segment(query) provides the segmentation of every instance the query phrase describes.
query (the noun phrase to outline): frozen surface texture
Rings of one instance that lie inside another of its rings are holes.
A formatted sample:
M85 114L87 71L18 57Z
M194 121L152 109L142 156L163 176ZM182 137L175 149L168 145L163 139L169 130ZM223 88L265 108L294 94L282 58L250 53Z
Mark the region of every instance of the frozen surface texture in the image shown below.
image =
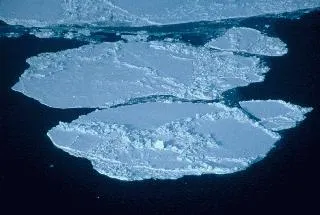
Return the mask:
M230 173L244 169L254 162L264 157L280 137L276 131L293 127L304 118L304 114L311 110L277 100L240 102L241 108L231 108L222 104L224 100L222 93L230 89L263 80L264 74L268 69L257 56L243 56L230 52L237 48L225 49L230 51L217 50L204 46L196 47L178 42L168 41L148 42L139 35L136 39L130 35L127 43L122 42L91 44L74 49L53 53L45 53L27 59L30 66L20 78L19 82L13 86L14 90L19 91L51 107L64 108L84 107L103 108L69 123L61 123L49 131L48 135L56 146L73 155L89 159L96 170L105 175L123 180L139 180L152 178L163 179L174 179L187 175L197 175L213 173L220 174ZM248 44L254 41L256 49L243 45L240 50L261 55L278 55L285 54L286 50L280 40L263 36L253 29L244 29L244 32L252 32L259 37L258 42L255 37ZM225 40L217 38L215 45L223 48ZM230 40L231 47L236 47L235 41ZM168 101L174 96L176 102ZM203 103L194 103L196 99ZM221 103L212 103L212 99ZM248 35L248 40L253 38ZM157 101L161 97L161 102Z
M213 173L218 174L224 174L242 170L254 162L264 157L280 137L277 133L275 133L261 125L256 121L247 116L241 109L228 107L218 103L207 104L179 103L146 103L96 111L69 123L61 123L49 131L48 135L56 146L75 156L83 157L91 160L94 167L100 173L123 180L139 180L152 178L163 179L175 179L187 175L197 175ZM284 110L291 106L280 101L266 101L266 114L261 112L265 106L258 106L265 101L252 101L241 103L248 105L256 115L263 115L268 121L272 117L286 117L291 114L291 122L283 126L278 124L270 127L278 126L276 130L295 126L296 121L302 120L302 115L310 110L292 106L295 110Z
M230 108L223 93L231 89L264 80L264 75L269 69L261 58L281 56L287 53L286 45L278 38L267 36L254 29L239 27L229 28L225 33L201 46L194 46L184 43L175 37L161 41L150 41L148 31L138 32L134 26L173 24L269 14L275 14L320 6L320 0L227 0L208 1L204 0L151 0L45 0L0 0L0 19L8 23L29 26L43 26L47 28L30 28L29 33L42 38L60 37L69 38L86 38L90 43L79 48L51 53L43 53L27 59L29 66L13 89L39 101L43 104L57 108L99 108L88 115L82 116L70 123L61 122L47 133L56 146L73 155L89 159L97 171L108 176L122 180L165 179L176 179L185 175L224 174L242 170L264 157L280 138L278 131L293 127L304 118L311 108L304 108L278 100L261 100L243 101ZM103 29L112 26L126 26L123 31L135 31L136 35L128 33L114 35L126 41L97 43L89 38L96 33L91 29ZM9 32L8 36L17 36ZM160 32L162 27L156 27Z
M258 119L260 119L260 123L265 127L274 131L277 131L290 128L295 126L297 122L304 120L304 114L312 110L311 108L302 108L296 105L293 105L280 100L253 100L251 101L246 101L240 102L241 107Z
M246 17L267 14L273 14L296 11L302 9L314 8L320 6L319 0L241 0L216 0L212 1L204 0L160 0L109 0L28 0L0 0L0 19L10 24L16 24L28 26L44 26L62 24L66 24L101 23L105 25L114 25L137 26L160 24L172 24L202 21L210 21L238 17Z
M264 35L259 31L254 29L241 27L239 28L234 27L230 29L222 36L218 38L212 40L205 45L207 47L222 50L236 52L244 52L252 54L271 56L281 56L287 53L286 43L284 43L278 38L269 37Z
M56 127L50 130L48 134L55 145L73 155L87 158L91 160L93 165L98 171L111 177L127 180L138 180L151 178L166 179L173 179L188 175L198 175L206 173L215 173L220 174L234 172L245 168L251 163L265 155L279 138L277 134L267 130L250 119L237 108L229 108L220 104L208 104L174 103L170 104L160 103L147 103L95 111L89 115L83 116L69 124L61 123Z
M103 107L126 102L131 99L159 95L167 95L185 99L200 99L213 100L219 98L224 91L241 86L245 86L253 82L263 81L263 75L269 69L262 65L258 57L246 57L233 54L229 52L215 52L204 47L195 47L181 43L157 42L132 42L126 43L118 42L111 43L92 44L75 49L54 53L45 53L27 60L30 66L13 89L36 99L49 106L61 108L80 107Z

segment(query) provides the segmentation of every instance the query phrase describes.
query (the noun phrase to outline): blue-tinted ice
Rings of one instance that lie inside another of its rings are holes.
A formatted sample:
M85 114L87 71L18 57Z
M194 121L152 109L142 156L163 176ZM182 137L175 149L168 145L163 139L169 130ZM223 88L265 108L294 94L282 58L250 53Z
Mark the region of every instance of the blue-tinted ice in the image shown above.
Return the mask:
M230 173L245 169L251 164L264 157L280 138L278 131L291 128L304 119L311 108L304 108L279 100L264 100L241 101L238 107L230 107L225 104L224 92L235 88L264 80L264 75L270 69L263 63L262 56L280 57L288 52L286 44L276 37L270 37L255 29L240 27L232 27L223 34L209 41L203 46L192 46L176 40L149 41L140 35L127 37L127 41L92 43L79 48L52 53L43 53L26 60L30 66L20 78L19 82L14 85L13 89L54 108L100 108L90 114L82 116L70 123L61 122L47 133L56 146L73 155L89 159L97 171L108 176L122 180L163 179L175 179L185 175L218 174ZM28 26L46 26L46 29L32 30L40 37L53 37L51 29L77 24L82 26L81 33L90 37L90 29L95 26L140 26L173 24L270 14L276 14L320 6L320 2L315 0L278 1L270 0L206 1L176 0L156 1L96 0L28 0L24 1L12 0L1 0L0 5L0 19L10 24L18 24Z

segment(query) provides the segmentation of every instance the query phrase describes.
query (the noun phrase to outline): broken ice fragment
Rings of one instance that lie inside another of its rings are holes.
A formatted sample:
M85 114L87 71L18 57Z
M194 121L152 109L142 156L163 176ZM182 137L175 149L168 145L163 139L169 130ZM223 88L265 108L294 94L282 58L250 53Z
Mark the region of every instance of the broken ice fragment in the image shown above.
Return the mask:
M161 140L156 140L153 145L154 145L155 148L160 150L164 149L164 142Z
M251 114L257 118L261 120L260 123L267 128L272 130L277 131L290 128L295 126L297 122L299 122L305 119L304 113L305 114L312 110L312 108L302 108L296 105L293 105L280 100L254 100L250 101L244 101L240 102L241 107Z
M259 31L254 29L241 27L235 27L230 29L222 36L212 40L205 45L207 47L221 50L237 52L244 52L252 54L271 56L280 56L286 54L287 52L286 44L282 42L279 38L269 37L264 35Z

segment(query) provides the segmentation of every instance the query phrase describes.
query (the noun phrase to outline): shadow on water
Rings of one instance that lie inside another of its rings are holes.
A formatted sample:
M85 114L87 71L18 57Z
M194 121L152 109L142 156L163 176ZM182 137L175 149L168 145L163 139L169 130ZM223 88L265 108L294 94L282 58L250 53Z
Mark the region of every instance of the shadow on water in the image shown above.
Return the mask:
M0 204L12 210L35 210L66 211L70 209L73 213L88 210L92 211L99 210L109 214L199 214L209 212L217 214L242 213L265 213L296 212L300 210L307 214L317 208L317 200L314 196L319 185L316 172L318 168L319 112L318 106L319 89L320 25L319 13L316 12L297 20L268 19L270 26L282 40L288 44L289 53L283 57L266 59L271 68L264 82L251 85L234 91L234 98L238 100L259 99L282 99L295 104L314 107L314 111L297 127L283 132L284 137L277 147L264 159L244 171L229 175L210 175L187 177L171 181L148 180L140 182L122 182L105 177L95 172L88 161L70 156L53 146L46 135L47 130L56 125L59 120L69 121L92 110L59 110L46 107L33 100L9 89L18 79L26 67L25 59L38 53L78 47L81 42L67 40L39 39L29 36L16 39L0 39L1 53L1 119L3 123L4 142L1 142L0 159ZM241 25L250 27L264 22L263 17L244 20Z

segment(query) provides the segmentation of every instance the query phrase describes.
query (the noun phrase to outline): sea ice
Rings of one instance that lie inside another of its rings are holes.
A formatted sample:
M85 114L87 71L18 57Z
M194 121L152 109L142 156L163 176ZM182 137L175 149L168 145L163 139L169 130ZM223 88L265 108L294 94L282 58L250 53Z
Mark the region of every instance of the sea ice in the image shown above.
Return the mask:
M38 100L42 103L52 107L64 108L79 107L104 107L127 102L131 99L160 95L165 95L177 97L181 99L202 99L211 100L218 99L226 90L256 82L263 81L264 73L268 71L267 67L262 65L258 57L248 57L236 55L229 52L219 52L210 50L204 47L196 47L182 43L160 42L117 42L111 43L91 44L74 49L53 53L47 53L32 57L27 60L30 66L20 78L19 82L12 88Z
M194 103L147 103L106 109L98 110L69 123L61 123L49 131L48 135L55 145L72 155L86 158L90 160L97 171L110 177L125 180L139 180L152 178L163 179L175 179L187 175L197 175L213 173L218 174L230 173L244 169L254 162L264 157L280 138L278 134L262 126L256 121L252 119L238 108L231 108L219 103L206 104ZM260 101L265 103L268 111L266 115L270 117L275 116L279 117L288 115L285 105L282 101ZM291 112L292 120L301 121L301 116L310 110L295 107L295 114ZM264 116L259 107L259 101L241 102L257 108L255 112ZM279 126L276 130L296 126L292 123L280 128ZM253 103L258 103L255 107ZM282 108L277 109L277 105Z
M134 1L126 0L37 0L0 0L0 19L10 24L41 27L45 26L65 24L67 25L78 24L92 24L97 23L116 26L122 25L127 26L135 26L175 24L182 23L202 21L211 21L230 18L256 16L266 14L276 14L304 9L315 8L320 6L319 0L227 0L229 1L221 0L210 1L204 0L183 0L136 0Z
M278 38L269 37L264 35L259 31L254 29L241 27L234 27L230 29L222 36L212 40L205 45L207 47L221 50L237 52L244 52L252 54L271 56L281 56L287 53L286 43L284 43Z
M218 38L213 39L204 46L197 47L173 40L161 41L148 41L148 35L144 32L135 37L129 35L126 42L106 42L98 44L92 43L79 48L52 53L43 53L26 60L30 66L20 78L19 82L14 85L13 89L37 100L46 105L57 108L93 107L99 109L70 123L61 122L47 133L56 146L73 155L89 159L95 169L101 173L120 180L165 179L174 179L187 175L197 175L213 173L220 174L230 173L244 169L254 162L264 157L280 138L278 131L293 127L305 117L310 108L303 108L278 100L261 100L243 101L239 103L240 107L229 107L224 104L223 93L230 89L256 82L263 81L264 75L269 69L263 62L260 55L269 56L281 56L287 52L286 45L278 38L269 37L254 29L239 27L234 27ZM234 17L243 17L288 12L320 6L319 0L251 0L217 0L213 1L199 0L164 0L160 1L135 0L45 0L0 0L0 19L8 23L29 26L46 26L46 28L33 28L29 32L43 38L62 35L62 37L71 38L84 36L90 37L91 33L89 25L84 25L79 27L69 26L73 29L66 33L58 27L78 24L90 24L104 26L138 26L172 24L223 19ZM158 102L158 97L164 97L166 101ZM60 34L55 34L55 29L59 29ZM250 53L244 56L239 52Z
M96 170L111 177L126 180L138 180L151 178L166 179L175 179L187 175L197 175L209 173L215 173L219 174L235 172L244 169L253 162L265 156L276 141L281 137L277 134L268 130L249 118L238 108L230 108L218 103L209 104L177 103L146 103L94 111L70 123L61 123L47 133L56 146L73 155L88 158Z
M265 127L273 131L277 131L290 128L295 126L297 122L299 122L305 119L304 113L305 114L313 109L311 108L302 108L296 105L293 105L280 100L254 100L250 101L244 101L240 102L241 107L258 119L260 119L260 123Z

